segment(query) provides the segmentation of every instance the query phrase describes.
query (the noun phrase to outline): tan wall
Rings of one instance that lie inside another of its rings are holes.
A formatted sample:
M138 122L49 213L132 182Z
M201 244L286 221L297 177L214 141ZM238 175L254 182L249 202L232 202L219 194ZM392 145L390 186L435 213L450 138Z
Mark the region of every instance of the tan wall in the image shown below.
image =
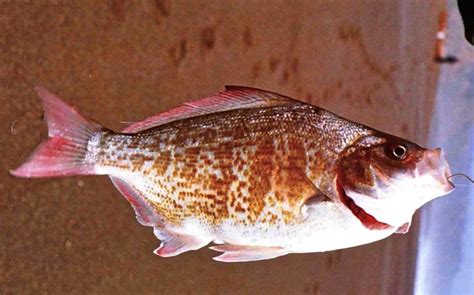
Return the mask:
M77 1L45 0L35 1L0 1L0 210L0 293L19 292L106 292L171 294L222 293L238 293L405 294L411 290L414 259L416 229L406 236L396 235L387 240L365 246L322 254L292 255L273 260L246 264L221 264L210 259L215 253L205 249L164 260L151 253L158 243L151 230L138 224L130 207L106 177L78 177L59 179L27 180L11 178L7 170L17 166L47 134L39 101L33 90L34 85L43 85L75 105L84 113L109 127L120 129L122 121L138 120L186 101L215 93L226 84L248 85L283 93L319 105L339 114L382 130L423 142L426 136L438 70L432 61L437 18L441 1L180 1Z

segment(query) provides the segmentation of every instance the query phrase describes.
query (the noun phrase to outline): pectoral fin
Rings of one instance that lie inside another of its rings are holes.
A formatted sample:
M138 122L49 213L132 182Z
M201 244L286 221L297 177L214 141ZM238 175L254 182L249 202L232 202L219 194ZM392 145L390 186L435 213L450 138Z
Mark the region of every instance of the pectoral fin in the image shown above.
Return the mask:
M329 202L332 200L317 188L314 184L306 175L302 170L296 167L289 167L282 170L280 174L281 179L278 180L278 186L277 190L291 200L293 200L295 205L294 208L296 216L300 214L304 219L311 208L325 202Z
M214 260L222 262L243 262L263 260L275 258L281 256L288 254L286 250L280 247L268 247L250 246L236 245L227 244L223 245L218 245L210 247L210 249L216 251L225 253L220 255L213 258Z

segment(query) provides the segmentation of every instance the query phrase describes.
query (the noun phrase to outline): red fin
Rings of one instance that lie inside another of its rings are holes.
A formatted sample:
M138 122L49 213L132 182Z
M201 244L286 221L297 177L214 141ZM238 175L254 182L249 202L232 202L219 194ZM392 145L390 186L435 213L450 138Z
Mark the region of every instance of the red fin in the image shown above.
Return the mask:
M266 247L250 246L232 245L226 244L224 245L219 245L210 247L209 249L224 253L212 259L222 262L243 262L263 260L275 258L289 253L281 247Z
M11 174L20 177L43 177L88 174L93 174L93 163L85 163L85 157L89 140L95 133L101 129L101 126L84 118L70 106L63 102L57 97L44 88L40 87L35 87L36 91L41 98L48 126L48 131L49 139L41 144L30 156L28 160L17 169L10 171Z
M157 228L155 228L155 234L161 241L159 248L155 249L154 253L159 256L164 257L170 257L175 256L187 251L196 250L201 248L209 243L209 241L204 241L192 236L176 234L169 234L164 232Z
M178 107L156 115L139 122L134 123L123 130L124 133L135 133L174 121L197 116L243 108L255 108L273 106L294 102L295 100L275 93L253 88L234 86L227 86L225 90L220 92L216 95L186 103Z
M120 192L129 202L132 206L136 214L136 218L142 225L149 226L154 226L161 222L161 219L156 213L147 201L143 196L136 188L129 184L125 181L115 177L110 176L111 180L115 186Z

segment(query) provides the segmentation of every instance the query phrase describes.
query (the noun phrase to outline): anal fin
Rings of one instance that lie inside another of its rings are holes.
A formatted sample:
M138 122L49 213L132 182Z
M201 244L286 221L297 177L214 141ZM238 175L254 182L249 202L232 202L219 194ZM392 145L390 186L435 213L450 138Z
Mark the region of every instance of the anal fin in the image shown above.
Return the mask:
M161 219L148 202L145 198L141 192L132 185L121 179L116 177L110 176L111 180L115 186L120 192L129 202L135 211L137 220L143 225L148 226L155 226L161 223Z
M175 256L187 251L196 250L201 248L208 244L210 241L206 240L202 240L196 237L185 235L173 233L168 233L159 228L155 228L154 232L157 238L161 240L160 246L156 249L154 251L155 254L162 257L170 257Z
M213 258L214 260L222 262L243 262L263 260L275 258L281 256L288 254L288 253L284 248L278 247L272 247L250 246L236 245L226 244L224 245L218 245L210 247L210 249L216 251L225 253L220 255Z

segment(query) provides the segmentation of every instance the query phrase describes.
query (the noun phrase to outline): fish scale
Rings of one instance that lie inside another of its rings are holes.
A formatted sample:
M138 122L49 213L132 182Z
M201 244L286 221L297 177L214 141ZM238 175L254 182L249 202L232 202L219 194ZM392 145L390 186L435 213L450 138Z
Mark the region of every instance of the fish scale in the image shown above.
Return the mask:
M107 174L117 175L135 173L133 177L138 182L152 183L146 193L159 214L168 219L178 216L189 218L202 219L217 224L228 218L235 218L246 224L251 224L258 221L293 223L298 210L289 209L295 205L290 201L298 197L291 194L284 196L270 184L277 182L279 174L273 170L282 166L293 166L314 172L312 181L317 183L324 173L315 168L325 168L317 161L309 162L307 156L323 149L322 145L328 145L327 150L347 143L335 144L329 138L320 144L323 135L320 128L312 128L308 121L317 124L308 114L315 113L320 117L322 111L315 107L304 105L297 105L290 109L282 107L228 111L224 114L216 114L180 121L172 122L137 135L126 135L107 132L103 134L98 153L107 156L98 158L95 168ZM277 215L272 214L259 218L268 202L275 204L281 204ZM222 207L218 204L225 204L235 215L222 214ZM330 162L330 157L335 158L337 150L332 153L325 152L326 162ZM187 202L193 204L192 214L185 214ZM359 127L359 136L368 132ZM182 182L182 186L177 185L178 180ZM249 197L244 197L247 190ZM141 185L132 182L136 187ZM173 205L179 203L179 208ZM308 149L311 145L314 149Z
M212 242L219 244L210 248L223 253L214 260L229 262L250 261L274 258L290 253L319 252L351 247L382 239L395 232L403 233L409 230L411 217L417 208L432 199L449 192L452 188L447 178L449 168L439 149L428 150L408 141L347 120L325 110L272 92L246 87L231 86L216 95L183 105L131 125L120 132L111 131L85 118L44 88L37 88L42 99L49 130L49 139L40 146L24 164L10 173L23 177L43 177L87 174L108 175L116 187L134 208L138 221L146 226L151 226L161 243L154 253L163 257L173 256L203 247Z

